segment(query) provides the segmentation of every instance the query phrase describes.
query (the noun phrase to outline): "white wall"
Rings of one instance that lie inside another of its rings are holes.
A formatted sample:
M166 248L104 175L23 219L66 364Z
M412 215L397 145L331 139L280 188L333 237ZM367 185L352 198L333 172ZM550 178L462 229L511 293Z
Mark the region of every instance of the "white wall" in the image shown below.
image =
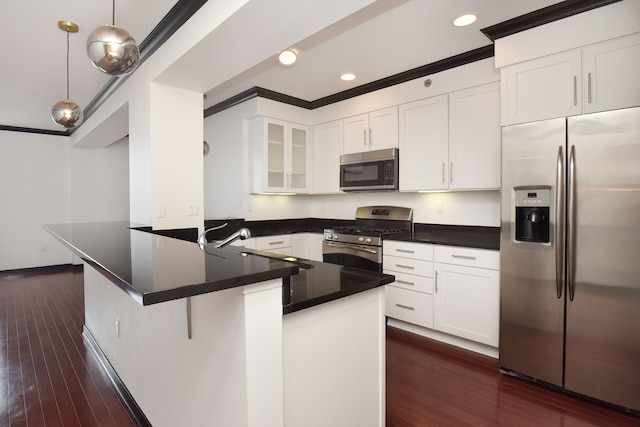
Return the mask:
M122 220L129 221L129 146L127 137L105 148L71 148L71 222L92 222Z
M0 271L72 263L72 253L42 228L42 224L120 220L129 220L128 190L128 143L124 140L103 149L72 148L69 137L0 131Z
M70 263L72 254L41 228L42 224L68 222L70 217L70 193L69 186L70 144L67 137L4 131L0 132L0 270L8 270Z

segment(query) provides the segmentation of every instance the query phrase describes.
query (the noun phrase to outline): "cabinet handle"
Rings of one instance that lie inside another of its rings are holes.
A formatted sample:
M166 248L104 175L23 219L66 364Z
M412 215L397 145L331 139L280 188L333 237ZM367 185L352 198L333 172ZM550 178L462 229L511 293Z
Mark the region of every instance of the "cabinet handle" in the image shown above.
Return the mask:
M439 292L438 291L438 270L436 270L435 273L434 286L435 284L435 293Z
M416 283L412 282L401 280L396 279L396 283L398 283L411 286L415 286L415 284Z
M404 305L395 303L396 307L397 307L413 311L416 309L413 307L408 306Z
M446 182L445 175L445 162L442 162L442 183L444 184Z
M396 267L400 268L413 269L416 268L412 266L399 264L394 264L396 265Z
M453 181L453 162L450 162L449 176L450 182L451 184Z
M577 76L574 76L573 79L573 84L574 102L574 106L577 105Z
M373 139L372 135L373 133L371 128L369 128L369 145L372 145L373 141Z
M269 245L273 245L282 244L285 242L283 241L275 241L273 242L269 242Z
M367 130L365 129L363 129L363 145L366 146L367 146Z
M592 101L592 90L591 86L592 82L592 76L590 72L588 74L588 103L590 104Z
M395 252L410 253L412 254L416 252L415 251L406 249L402 249L399 248L395 249L397 251Z
M472 260L474 260L477 258L474 256L469 256L453 254L452 253L451 257L456 258Z

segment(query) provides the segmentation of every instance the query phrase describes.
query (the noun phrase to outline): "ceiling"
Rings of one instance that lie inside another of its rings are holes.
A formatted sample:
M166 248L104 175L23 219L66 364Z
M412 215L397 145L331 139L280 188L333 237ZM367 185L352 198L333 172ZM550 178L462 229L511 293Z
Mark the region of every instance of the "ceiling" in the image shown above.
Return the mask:
M298 62L292 67L281 66L276 60L277 52L270 59L253 65L240 74L207 91L206 108L256 86L308 101L312 101L488 45L492 42L479 30L560 2L556 0L380 0L291 46L299 52ZM3 65L0 69L0 128L38 132L65 131L50 119L50 109L58 101L66 98L66 33L57 28L58 20L69 20L79 25L79 32L69 35L70 98L84 108L98 95L111 78L95 69L88 60L85 50L86 38L93 29L111 21L111 1L54 0L1 1L0 15L6 18L1 29L3 39L8 40L3 49ZM175 4L177 0L117 0L115 24L126 28L139 43L143 41ZM469 27L455 28L451 22L457 15L474 12L479 20ZM353 72L358 78L350 82L342 82L338 77L345 72ZM246 42L250 43L253 32L248 28Z

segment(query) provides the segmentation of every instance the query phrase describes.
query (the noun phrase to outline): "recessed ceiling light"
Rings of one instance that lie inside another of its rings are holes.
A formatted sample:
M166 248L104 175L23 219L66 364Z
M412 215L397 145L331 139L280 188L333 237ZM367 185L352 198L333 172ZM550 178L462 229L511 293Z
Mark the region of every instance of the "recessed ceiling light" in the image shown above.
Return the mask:
M354 74L350 73L346 73L340 76L341 80L346 81L350 81L355 79L356 77Z
M297 56L296 52L290 49L286 49L280 53L278 58L281 64L289 66L294 64L297 60Z
M459 26L457 27L466 26L472 24L477 21L477 16L472 14L467 14L457 17L453 22L454 26Z

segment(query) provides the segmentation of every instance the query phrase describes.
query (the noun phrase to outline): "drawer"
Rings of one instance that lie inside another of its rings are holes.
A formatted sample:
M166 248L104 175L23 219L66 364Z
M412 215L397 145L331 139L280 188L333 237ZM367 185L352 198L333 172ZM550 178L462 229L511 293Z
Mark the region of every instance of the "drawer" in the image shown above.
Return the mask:
M434 252L435 262L482 268L499 270L500 260L499 251L495 250L481 249L447 246L436 246Z
M385 315L399 320L429 328L433 328L433 299L432 295L399 288L392 285L385 285Z
M262 250L268 251L271 249L290 247L292 246L292 239L290 234L285 235L265 236L255 238L256 240L256 250Z
M433 278L398 272L389 270L385 270L382 272L395 276L395 281L392 285L405 289L431 294L433 294L434 282Z
M383 254L407 258L414 258L424 260L433 261L433 256L434 252L433 245L429 244L399 241L388 240L383 242Z
M429 277L433 277L433 262L417 259L405 258L383 254L383 269L394 272L398 272Z

